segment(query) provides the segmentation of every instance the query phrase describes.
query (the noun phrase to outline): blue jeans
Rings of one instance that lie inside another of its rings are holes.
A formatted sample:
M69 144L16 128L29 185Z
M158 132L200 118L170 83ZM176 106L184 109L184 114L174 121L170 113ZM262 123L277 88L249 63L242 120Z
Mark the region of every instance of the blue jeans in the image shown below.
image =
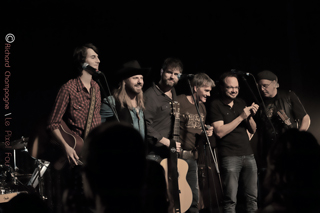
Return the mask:
M198 168L197 161L193 159L186 159L185 161L187 162L189 167L188 170L187 174L186 179L192 191L193 198L191 206L187 212L190 213L197 213L199 212L198 208L199 194L198 173Z
M221 176L224 188L224 212L236 212L235 210L237 202L237 198L238 186L242 188L244 193L246 205L246 212L254 212L258 209L257 206L257 167L255 159L253 153L252 155L242 156L230 156L222 157L220 163Z

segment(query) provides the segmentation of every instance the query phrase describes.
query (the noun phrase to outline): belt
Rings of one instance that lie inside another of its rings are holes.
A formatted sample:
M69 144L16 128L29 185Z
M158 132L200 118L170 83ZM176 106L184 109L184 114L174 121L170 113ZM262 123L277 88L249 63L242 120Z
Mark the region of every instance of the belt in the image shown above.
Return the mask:
M159 164L162 160L162 158L158 155L152 154L148 154L146 157L146 159L151 160L157 161Z
M193 159L197 160L198 158L198 151L196 150L182 150L180 153L180 158L187 160L188 159Z

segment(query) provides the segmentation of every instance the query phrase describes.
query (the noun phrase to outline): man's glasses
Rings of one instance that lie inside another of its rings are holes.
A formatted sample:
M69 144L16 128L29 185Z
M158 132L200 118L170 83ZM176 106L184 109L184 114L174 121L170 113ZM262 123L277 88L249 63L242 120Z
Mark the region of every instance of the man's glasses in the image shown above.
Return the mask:
M268 84L261 84L263 85L258 84L259 87L261 87L261 89L266 89L274 82L272 82Z
M239 87L226 86L226 89L229 90L239 90L241 88Z

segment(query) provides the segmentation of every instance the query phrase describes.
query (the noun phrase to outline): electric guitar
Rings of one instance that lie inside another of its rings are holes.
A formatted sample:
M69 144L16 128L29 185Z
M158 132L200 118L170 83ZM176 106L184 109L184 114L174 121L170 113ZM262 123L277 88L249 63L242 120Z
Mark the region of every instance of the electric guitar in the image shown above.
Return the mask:
M29 138L28 146L27 147L31 157L48 161L53 164L56 170L61 170L66 163L67 163L67 159L66 154L64 149L61 145L46 128L45 119L39 122L34 131ZM70 146L75 150L78 156L80 156L82 147L83 147L84 143L83 139L79 136L73 133L62 119L61 125L58 127L64 139L68 144ZM82 164L80 160L78 164Z
M186 212L190 207L192 203L192 192L190 186L186 180L186 176L188 171L188 165L186 161L182 159L178 158L178 154L175 148L171 148L170 153L170 158L163 159L160 163L163 167L165 171L165 176L169 193L173 199L174 206L173 207L173 212L176 213ZM173 112L175 119L174 123L173 140L177 142L180 140L180 107L179 103L175 101L173 104Z

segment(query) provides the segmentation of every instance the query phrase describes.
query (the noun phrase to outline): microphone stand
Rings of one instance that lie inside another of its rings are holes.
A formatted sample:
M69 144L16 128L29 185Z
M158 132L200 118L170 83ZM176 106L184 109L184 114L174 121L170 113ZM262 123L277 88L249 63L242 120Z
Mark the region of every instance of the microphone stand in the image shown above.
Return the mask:
M206 142L204 145L204 152L206 156L205 159L205 166L207 170L207 182L209 187L210 184L208 172L208 164L209 166L208 159L206 149L206 144L209 149L211 155L216 169L219 180L220 187L223 194L223 189L221 180L220 176L220 172L218 167L217 158L215 150L212 150L210 142L207 134L206 129L201 116L199 108L198 103L195 98L193 94L193 90L191 86L191 84L189 78L188 79L188 83L191 94L192 97L195 104L196 109L198 114L201 126L204 134L205 134ZM210 208L209 208L211 213L213 212L212 207L212 203L210 191L209 192L209 196ZM216 188L214 187L215 192L217 201L218 209L220 211L219 201L218 201ZM211 189L210 188L210 187L207 188ZM213 178L213 173L212 176Z
M273 139L275 142L276 138L276 132L275 128L270 119L267 115L267 112L266 107L262 98L261 99L261 104L260 102L255 95L245 77L242 74L242 78L245 83L250 91L254 99L260 107L260 105L262 105L263 111L273 130L274 135L274 139ZM254 79L254 76L250 73L248 74L252 75ZM259 88L258 90L258 91L260 95ZM260 96L261 98L261 95Z
M273 131L273 139L272 137L271 141L276 142L277 136L277 134L274 126L267 114L267 112L265 104L261 96L261 94L259 90L259 87L257 90L260 96L261 100L261 105L260 103L255 95L252 90L245 77L242 74L242 78L243 80L246 84L253 96L255 100L259 105L259 106L262 105L262 107L264 115L266 116L267 120L269 123ZM259 177L260 178L264 179L265 168L261 168L263 169L258 173ZM257 86L257 83L253 75L251 74L250 74L253 78ZM258 190L260 191L260 181L258 178L259 188ZM258 153L260 150L259 148L259 150ZM262 174L262 178L261 176Z
M107 97L109 96L107 96L103 86L102 85L100 81L100 79L96 79L96 80L100 87L101 92L104 98L103 97L102 102L110 106L111 109L118 122L120 122L118 115L118 114L115 107L115 102L111 100L113 99L108 99L110 101L107 101ZM102 74L105 80L105 84L106 83L109 95L110 97L111 95L111 94L107 80L103 72L100 72L100 74ZM92 76L96 77L99 75L96 74Z

